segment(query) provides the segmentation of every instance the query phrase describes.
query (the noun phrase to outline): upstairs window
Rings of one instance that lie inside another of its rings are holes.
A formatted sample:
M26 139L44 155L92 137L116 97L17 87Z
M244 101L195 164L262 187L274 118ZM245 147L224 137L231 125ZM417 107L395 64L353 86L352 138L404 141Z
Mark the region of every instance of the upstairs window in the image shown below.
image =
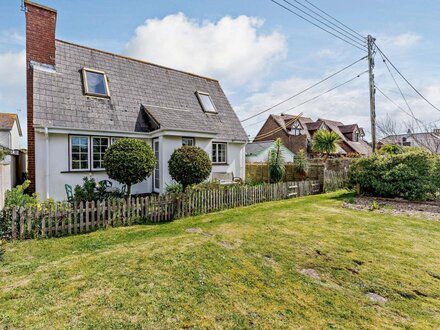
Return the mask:
M110 97L107 78L105 72L96 70L88 69L84 68L82 71L83 75L84 90L86 95L89 95L101 97Z
M204 112L211 113L217 113L215 106L209 94L207 93L197 91L196 94L199 101Z
M299 136L301 133L301 126L299 122L297 121L295 121L292 126L291 130L291 134L295 136Z
M358 131L354 131L353 134L353 139L352 137L353 142L358 142L359 140L359 133Z

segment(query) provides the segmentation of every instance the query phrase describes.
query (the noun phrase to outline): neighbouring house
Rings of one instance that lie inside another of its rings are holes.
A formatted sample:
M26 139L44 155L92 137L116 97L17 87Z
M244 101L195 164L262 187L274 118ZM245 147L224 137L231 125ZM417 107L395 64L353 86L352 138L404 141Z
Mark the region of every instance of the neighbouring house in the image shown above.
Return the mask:
M440 154L440 129L435 129L431 132L414 133L410 130L407 131L407 133L403 134L390 135L380 140L378 144L379 148L386 144L394 144L404 146L423 148L435 154Z
M310 118L283 114L277 115L271 114L261 128L253 142L257 142L269 140L274 140L280 137L285 146L295 154L302 150L306 151L309 157L315 157L311 147L313 136L318 130L329 130L338 134L341 139L341 143L337 146L337 150L336 154L340 156L355 155L368 155L372 153L372 147L362 138L365 136L363 129L356 124L346 125L340 122L326 119L319 119L314 121Z
M7 154L0 163L0 208L3 207L5 191L10 189L23 182L26 174L26 153L20 149L22 133L19 119L17 114L4 113L0 113L0 148Z
M247 143L246 148L246 163L267 163L270 152L275 148L275 141L262 141L260 142ZM281 153L283 157L286 162L293 162L294 157L294 153L287 148L283 145L281 148Z
M213 163L213 173L230 173L234 177L245 178L245 146L247 142L247 135L217 80L130 58L56 39L55 35L57 12L53 9L25 0L26 14L26 29L29 177L33 184L33 189L40 193L42 197L66 198L64 184L75 185L81 183L84 176L92 176L97 180L109 179L103 166L104 152L118 138L126 137L142 139L152 146L158 161L153 176L133 187L133 193L162 193L172 180L168 171L168 160L175 149L183 145L196 145L207 152Z

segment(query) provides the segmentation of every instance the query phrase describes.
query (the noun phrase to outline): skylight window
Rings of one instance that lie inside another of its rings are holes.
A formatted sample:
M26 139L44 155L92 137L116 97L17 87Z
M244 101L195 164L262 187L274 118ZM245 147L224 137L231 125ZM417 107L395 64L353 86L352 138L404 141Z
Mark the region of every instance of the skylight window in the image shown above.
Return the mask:
M82 71L83 73L83 78L85 94L90 95L102 97L108 97L110 96L107 79L105 72L89 69L84 68Z
M217 113L215 106L209 94L208 93L200 92L196 92L196 94L204 112L211 113Z

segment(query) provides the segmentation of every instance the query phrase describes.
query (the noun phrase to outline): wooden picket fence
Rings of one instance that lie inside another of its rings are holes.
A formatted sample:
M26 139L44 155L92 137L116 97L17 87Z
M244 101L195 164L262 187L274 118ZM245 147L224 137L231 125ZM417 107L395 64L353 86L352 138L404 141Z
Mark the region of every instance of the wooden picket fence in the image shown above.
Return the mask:
M133 225L134 224L163 222L194 215L205 214L231 208L251 205L267 201L272 201L316 194L321 192L320 182L316 181L302 181L300 182L285 182L267 185L227 187L220 189L195 191L188 193L131 198L129 201L125 199L110 199L99 202L71 203L65 202L47 206L23 207L3 210L2 221L10 221L11 225L10 238L15 239L21 239L55 237L91 232L102 228Z

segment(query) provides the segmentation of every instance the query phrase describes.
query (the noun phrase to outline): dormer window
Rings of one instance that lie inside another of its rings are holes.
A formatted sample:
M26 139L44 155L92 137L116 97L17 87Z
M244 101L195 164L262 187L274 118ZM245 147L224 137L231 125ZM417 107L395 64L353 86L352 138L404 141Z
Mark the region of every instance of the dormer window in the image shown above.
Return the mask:
M353 134L353 136L352 141L354 142L358 142L359 140L359 133L358 131L354 131Z
M299 122L300 121L295 121L292 125L291 130L291 134L295 136L297 136L301 135L301 126Z
M101 97L110 97L107 78L105 72L86 68L82 69L84 89L86 95L96 96Z
M209 113L217 113L215 106L209 94L204 92L201 92L197 91L196 94L200 104L204 112Z

